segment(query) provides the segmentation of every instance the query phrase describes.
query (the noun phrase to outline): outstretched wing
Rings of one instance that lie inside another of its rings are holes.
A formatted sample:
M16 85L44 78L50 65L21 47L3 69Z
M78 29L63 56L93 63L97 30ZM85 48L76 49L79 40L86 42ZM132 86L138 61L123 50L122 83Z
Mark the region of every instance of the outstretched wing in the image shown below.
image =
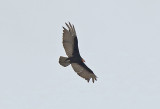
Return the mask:
M78 46L78 42L75 29L73 25L70 24L70 21L69 24L65 23L68 28L67 30L64 26L63 29L63 46L65 50L66 54L68 57L72 57L74 54L79 54Z
M90 69L83 63L78 64L80 63L73 63L71 64L73 69L74 69L75 72L77 72L77 74L89 82L89 81L92 77L92 81L94 84L94 81L98 79L97 78L96 76L91 69Z

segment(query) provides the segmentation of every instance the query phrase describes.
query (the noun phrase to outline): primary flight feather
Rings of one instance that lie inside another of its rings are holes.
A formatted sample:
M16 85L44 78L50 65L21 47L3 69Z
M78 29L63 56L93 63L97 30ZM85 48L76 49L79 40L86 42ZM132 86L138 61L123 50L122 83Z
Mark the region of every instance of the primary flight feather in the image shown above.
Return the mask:
M68 29L67 30L64 26L63 29L63 46L66 53L67 57L60 56L59 61L60 65L64 66L65 67L71 64L72 67L75 72L80 76L89 82L90 79L92 79L93 84L96 79L97 81L97 77L96 76L91 69L86 66L84 62L85 62L83 58L80 55L78 45L78 41L76 33L74 26L75 25L71 25L70 21L67 25L67 23L65 23Z

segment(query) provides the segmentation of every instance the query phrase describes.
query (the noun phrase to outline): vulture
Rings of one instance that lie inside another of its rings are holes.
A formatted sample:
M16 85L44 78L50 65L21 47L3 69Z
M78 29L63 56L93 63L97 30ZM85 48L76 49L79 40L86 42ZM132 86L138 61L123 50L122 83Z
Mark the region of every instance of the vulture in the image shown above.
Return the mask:
M78 41L74 25L71 25L70 21L69 23L65 23L68 28L67 30L64 26L63 29L63 34L62 41L64 49L66 53L67 57L60 56L59 60L59 64L63 66L64 67L66 67L71 64L71 65L73 69L79 76L83 78L89 82L91 78L92 80L93 84L96 79L97 81L97 77L90 68L88 68L84 62L86 61L81 57L81 56L79 52L78 43Z

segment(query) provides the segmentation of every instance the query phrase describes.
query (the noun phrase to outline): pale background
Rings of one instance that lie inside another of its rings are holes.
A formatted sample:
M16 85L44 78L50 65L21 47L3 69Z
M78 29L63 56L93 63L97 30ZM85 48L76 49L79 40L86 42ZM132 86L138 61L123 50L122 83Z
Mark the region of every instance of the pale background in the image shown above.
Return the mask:
M160 109L160 0L75 0L1 0L0 3L0 109ZM72 69L71 66L65 68L59 65L58 60L60 55L65 57L65 53L62 44L62 26L66 26L64 23L69 21L74 24L78 35L80 51L82 56L86 61L86 63L94 72L98 77L98 81L93 84L92 82L88 83L77 75Z

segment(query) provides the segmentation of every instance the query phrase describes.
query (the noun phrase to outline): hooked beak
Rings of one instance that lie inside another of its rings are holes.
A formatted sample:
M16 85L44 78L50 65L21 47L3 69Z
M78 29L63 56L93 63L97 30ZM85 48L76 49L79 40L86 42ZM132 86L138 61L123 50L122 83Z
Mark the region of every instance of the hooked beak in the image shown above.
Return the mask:
M82 62L86 62L85 61L82 57Z

